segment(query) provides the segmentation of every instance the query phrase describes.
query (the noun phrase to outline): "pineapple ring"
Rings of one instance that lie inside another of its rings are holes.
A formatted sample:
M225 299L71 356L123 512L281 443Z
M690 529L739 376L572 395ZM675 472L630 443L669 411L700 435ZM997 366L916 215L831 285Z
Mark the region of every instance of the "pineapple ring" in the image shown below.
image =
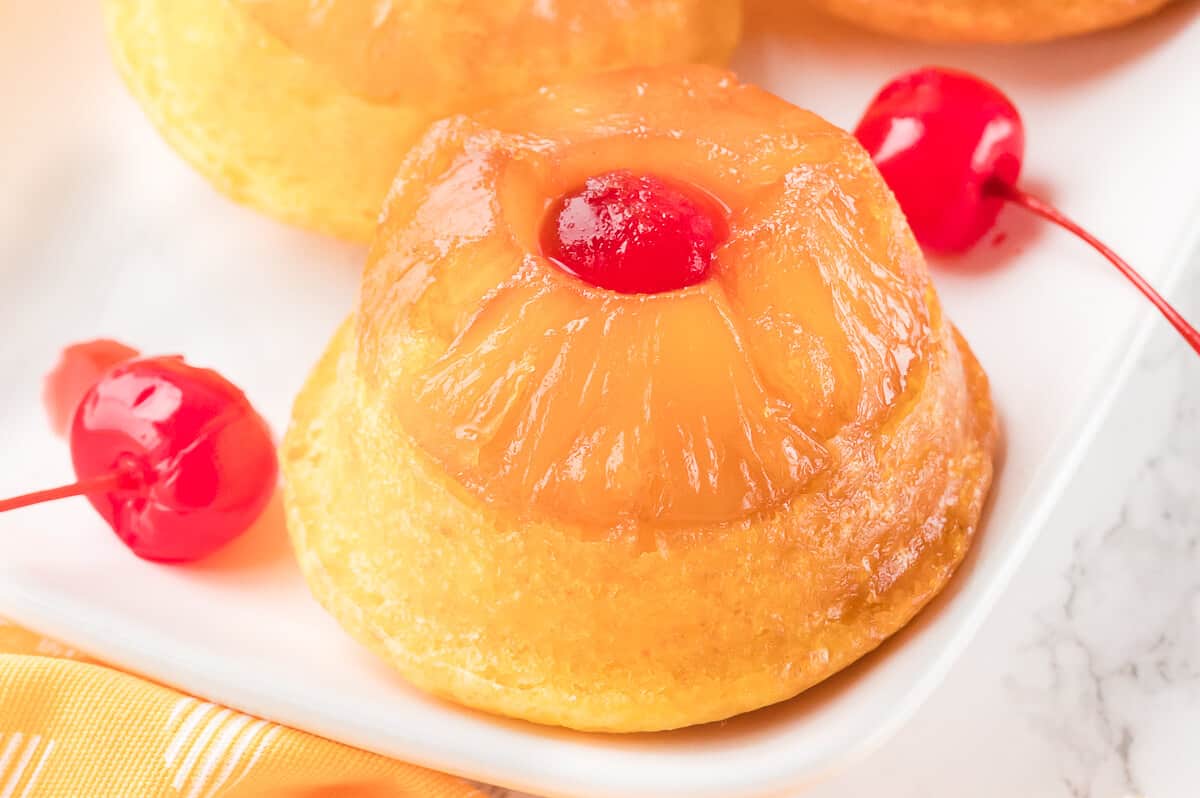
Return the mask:
M358 346L370 368L364 375L421 448L478 496L514 512L595 526L653 527L738 520L788 499L836 463L826 440L861 429L893 409L923 377L936 309L920 254L899 217L876 212L890 201L866 155L821 119L750 87L736 87L724 74L699 71L636 86L629 81L564 87L499 110L436 124L401 167L363 278L362 318L390 320L360 327ZM672 177L698 185L729 208L727 241L717 250L710 280L667 294L621 294L589 286L540 255L539 233L549 205L591 175L621 167L650 173L665 162ZM842 229L860 230L858 241L844 240ZM782 263L762 255L772 251L789 254ZM753 151L737 153L754 137Z
M918 250L890 193L854 139L814 116L716 70L694 67L618 73L564 85L504 108L437 123L406 158L390 196L363 278L360 306L335 339L298 398L283 450L289 526L299 561L316 597L355 635L421 688L489 711L582 729L655 730L715 720L790 697L857 659L907 622L943 586L968 548L991 477L994 418L983 373L940 309ZM698 184L728 206L730 234L707 281L675 292L630 296L588 286L540 257L536 232L552 200L587 177L619 166Z
M1163 8L1169 0L815 0L817 5L852 22L886 33L920 40L1007 43L1046 41L1124 25Z
M232 0L275 36L306 58L329 69L352 92L379 102L417 104L434 111L449 112L474 108L498 98L515 95L553 79L564 80L607 69L673 63L723 63L736 44L740 29L740 3L733 0L558 0L552 3L527 0L400 0L393 2L362 0Z

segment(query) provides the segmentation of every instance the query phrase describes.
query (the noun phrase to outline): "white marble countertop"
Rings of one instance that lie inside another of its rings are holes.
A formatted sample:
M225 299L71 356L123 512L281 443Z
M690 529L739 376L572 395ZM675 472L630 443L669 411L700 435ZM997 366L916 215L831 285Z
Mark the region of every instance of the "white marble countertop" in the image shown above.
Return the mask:
M1165 323L1158 329L1045 531L980 633L943 684L909 724L885 746L839 776L806 792L804 798L852 798L881 795L891 798L1195 798L1200 792L1200 360ZM1200 259L1172 297L1190 319L1200 318ZM493 788L496 798L517 795Z

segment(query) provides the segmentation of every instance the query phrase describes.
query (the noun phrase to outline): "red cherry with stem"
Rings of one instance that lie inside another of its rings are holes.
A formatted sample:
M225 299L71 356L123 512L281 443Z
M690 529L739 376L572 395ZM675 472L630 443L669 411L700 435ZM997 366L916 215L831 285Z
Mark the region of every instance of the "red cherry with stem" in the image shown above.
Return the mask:
M1104 256L1153 303L1196 352L1200 354L1200 334L1120 256L1051 205L1021 190L1017 184L1024 156L1024 127L1013 103L998 88L968 73L932 67L905 74L888 83L872 100L854 133L869 153L903 209L918 242L932 250L956 254L972 248L992 227L1005 202L1017 204L1080 237Z
M1024 158L1024 128L1017 109L998 89L965 73L928 67L902 76L887 84L870 104L854 133L870 154L901 205L919 242L930 249L945 252L960 252L970 248L991 228L1005 201L987 189L992 180L1015 186Z
M238 389L214 371L189 366L179 357L150 357L119 363L96 381L79 402L69 433L77 483L0 502L0 512L69 495L85 495L122 541L142 558L165 562L193 561L211 553L244 532L262 512L274 492L278 471L276 451L266 424Z
M709 272L715 250L727 237L726 212L717 200L695 187L653 176L618 170L587 178L583 187L560 198L552 207L542 231L542 252L565 270L594 285L623 293L655 293L680 289L704 280Z

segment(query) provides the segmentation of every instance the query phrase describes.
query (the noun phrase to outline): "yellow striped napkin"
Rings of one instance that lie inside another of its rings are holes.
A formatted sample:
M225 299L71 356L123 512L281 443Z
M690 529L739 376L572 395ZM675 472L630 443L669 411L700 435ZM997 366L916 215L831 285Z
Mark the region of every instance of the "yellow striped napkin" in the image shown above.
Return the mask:
M100 664L56 642L0 620L0 798L300 798L393 798L397 796L429 798L485 798L483 793L462 780L352 748L200 700Z

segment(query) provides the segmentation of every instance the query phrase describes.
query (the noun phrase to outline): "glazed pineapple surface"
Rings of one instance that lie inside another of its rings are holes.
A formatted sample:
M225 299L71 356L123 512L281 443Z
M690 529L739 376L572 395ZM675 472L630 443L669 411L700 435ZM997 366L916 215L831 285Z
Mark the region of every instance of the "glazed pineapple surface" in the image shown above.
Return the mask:
M535 0L329 0L104 0L110 43L117 66L131 91L164 138L223 193L285 221L344 238L368 241L393 174L408 147L431 121L449 112L468 110L553 80L637 64L724 60L738 40L740 17L738 0L595 0L546 3Z
M470 109L493 99L518 93L548 82L621 67L695 61L719 63L726 58L737 41L740 25L738 1L730 0L476 0L287 0L232 0L279 39L311 62L325 65L351 92L383 102L416 103L435 112Z
M300 396L284 448L289 525L301 565L317 597L357 636L420 687L482 709L575 728L622 731L663 729L714 720L788 698L853 662L907 622L945 583L968 548L991 477L994 421L984 375L940 308L918 250L891 195L854 139L817 117L715 69L692 67L624 72L551 88L504 108L447 119L432 126L401 165L363 276L360 307L337 335ZM538 233L553 202L591 176L617 169L652 174L702 189L726 208L728 231L706 280L679 291L623 295L589 285L541 255Z
M848 20L883 32L914 39L930 40L1007 43L1041 41L1076 35L1129 23L1164 7L1171 0L809 0L817 5Z

